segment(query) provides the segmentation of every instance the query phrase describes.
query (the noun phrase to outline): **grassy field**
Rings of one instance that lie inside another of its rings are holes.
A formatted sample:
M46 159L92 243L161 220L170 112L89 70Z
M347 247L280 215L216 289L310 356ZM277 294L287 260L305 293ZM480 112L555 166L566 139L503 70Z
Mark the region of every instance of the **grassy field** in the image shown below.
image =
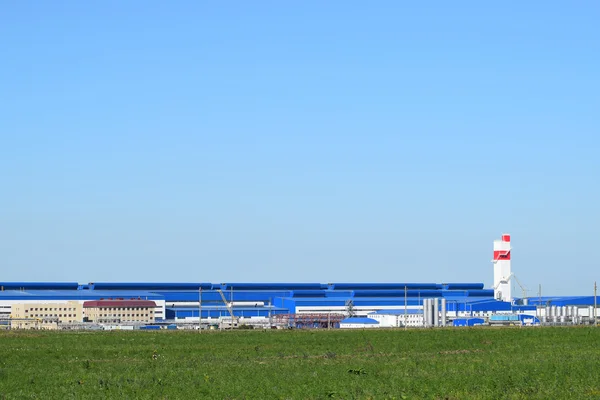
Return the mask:
M504 399L572 399L600 398L600 329L586 328L473 328L428 330L278 331L189 332L184 331L134 332L56 332L12 331L0 332L0 399L27 398L59 399L108 398L188 399L199 398L232 399L324 399L328 398L361 399Z

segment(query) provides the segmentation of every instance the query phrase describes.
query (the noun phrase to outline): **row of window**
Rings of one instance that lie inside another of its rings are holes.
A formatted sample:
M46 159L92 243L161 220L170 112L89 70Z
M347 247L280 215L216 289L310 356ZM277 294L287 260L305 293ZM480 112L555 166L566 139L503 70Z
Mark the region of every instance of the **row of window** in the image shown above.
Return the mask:
M124 311L122 310L131 311L135 311L139 310L144 311L148 309L148 307L100 307L99 309L102 311L108 311L115 310Z
M37 308L31 308L31 311L76 311L75 308L69 307L59 307L51 308L53 307L47 308L39 308L35 307ZM25 309L25 311L26 313L30 311L29 309Z
M124 316L131 317L149 317L149 314L125 314L99 314L99 317L126 317Z
M31 315L31 317L58 317L62 318L63 316L63 314L57 314L52 315L46 314L34 314L36 315ZM64 314L64 317L70 317L68 318L75 317L76 317L76 315L70 314Z

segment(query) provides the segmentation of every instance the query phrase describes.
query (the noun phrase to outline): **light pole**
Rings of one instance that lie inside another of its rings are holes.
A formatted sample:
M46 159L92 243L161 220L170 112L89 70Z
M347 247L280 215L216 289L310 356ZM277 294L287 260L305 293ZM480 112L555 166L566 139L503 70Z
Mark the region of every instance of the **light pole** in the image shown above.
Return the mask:
M407 288L406 284L404 288L405 306L404 324L405 331L407 328Z
M201 333L202 327L202 323L201 325L202 319L201 321L202 307L202 288L200 285L199 290L199 333Z

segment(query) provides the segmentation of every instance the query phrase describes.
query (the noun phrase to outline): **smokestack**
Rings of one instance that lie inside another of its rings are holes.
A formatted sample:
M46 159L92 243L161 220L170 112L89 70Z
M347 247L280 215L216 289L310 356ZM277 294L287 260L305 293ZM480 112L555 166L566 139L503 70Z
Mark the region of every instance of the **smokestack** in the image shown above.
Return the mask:
M494 283L493 285L495 298L503 301L512 302L512 297L510 280L511 274L511 238L509 234L503 234L500 240L495 240L493 244Z

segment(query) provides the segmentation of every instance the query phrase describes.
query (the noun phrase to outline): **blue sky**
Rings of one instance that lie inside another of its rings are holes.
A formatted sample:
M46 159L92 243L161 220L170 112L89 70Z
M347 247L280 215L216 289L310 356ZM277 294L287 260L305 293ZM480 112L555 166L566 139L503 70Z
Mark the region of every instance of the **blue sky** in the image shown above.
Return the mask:
M596 2L482 2L410 4L395 2L302 1L294 4L278 2L147 2L17 2L5 2L0 8L0 280L137 281L359 281L492 282L492 241L507 231L513 236L513 270L533 294L541 283L544 295L592 294L593 280L600 280L598 253L600 217L600 113L600 5Z

